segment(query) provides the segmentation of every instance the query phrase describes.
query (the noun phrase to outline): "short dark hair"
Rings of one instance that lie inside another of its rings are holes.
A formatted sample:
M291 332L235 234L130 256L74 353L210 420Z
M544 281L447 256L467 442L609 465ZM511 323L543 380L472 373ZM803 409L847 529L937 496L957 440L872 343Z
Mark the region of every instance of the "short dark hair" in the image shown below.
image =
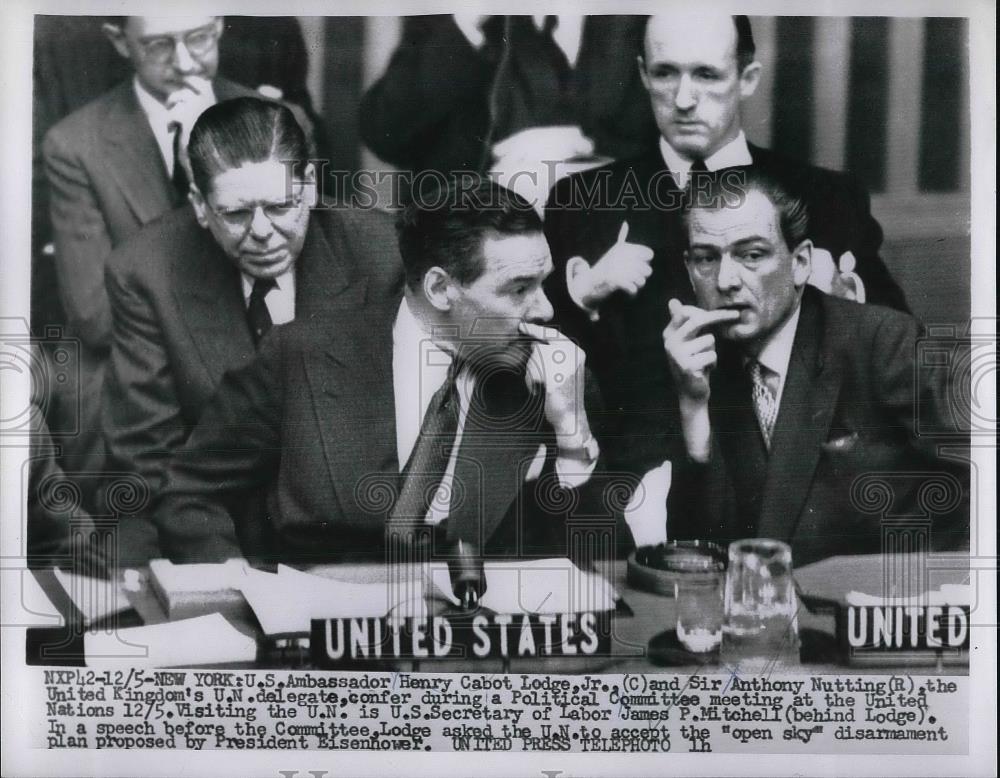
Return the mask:
M527 199L484 177L469 176L431 191L421 192L399 217L397 224L399 243L407 284L410 289L419 289L425 274L431 267L438 266L446 271L460 284L467 285L479 278L484 269L482 246L485 238L542 233L542 221Z
M738 166L711 173L693 174L699 177L693 184L693 195L685 200L683 207L684 224L686 229L691 211L701 209L716 210L737 207L744 202L748 193L754 191L761 193L774 205L779 217L779 228L787 247L792 250L808 237L808 211L799 186L787 178L774 175L754 166Z
M755 60L756 51L751 24L747 15L733 15L733 19L737 35L736 56L738 69L740 73Z
M255 97L241 97L217 103L203 112L192 129L188 145L188 151L194 183L204 195L210 190L212 177L220 173L247 163L262 162L273 159L292 164L294 175L300 175L308 156L306 139L303 131L289 109L277 102Z

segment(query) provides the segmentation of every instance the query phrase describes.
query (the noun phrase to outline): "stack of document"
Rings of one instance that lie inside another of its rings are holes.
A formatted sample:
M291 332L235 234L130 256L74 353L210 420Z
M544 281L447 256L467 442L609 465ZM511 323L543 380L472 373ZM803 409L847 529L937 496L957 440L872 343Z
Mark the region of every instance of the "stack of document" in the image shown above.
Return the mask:
M240 585L243 594L257 618L265 634L270 637L291 637L308 635L312 619L383 617L387 615L417 616L426 614L425 593L422 578L406 575L397 580L390 580L373 583L356 583L302 572L280 564L276 574L247 569Z

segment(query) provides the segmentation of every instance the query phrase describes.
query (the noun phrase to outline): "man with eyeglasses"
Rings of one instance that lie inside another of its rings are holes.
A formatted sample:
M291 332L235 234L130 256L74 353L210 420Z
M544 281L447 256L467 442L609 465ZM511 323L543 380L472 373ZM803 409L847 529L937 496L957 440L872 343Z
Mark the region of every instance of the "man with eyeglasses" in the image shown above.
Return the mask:
M103 420L109 470L139 473L153 498L160 489L167 457L185 440L226 371L249 364L271 327L297 319L311 320L341 306L352 306L402 287L402 275L391 218L383 212L309 207L315 194L315 169L308 162L305 135L287 106L258 98L245 97L219 103L205 110L193 128L189 143L191 208L178 209L145 228L108 258L108 288L113 316L112 352L105 386ZM155 533L143 517L121 521L118 531L121 562L141 562L159 553ZM234 509L244 516L254 516L257 505L253 495ZM245 534L244 545L251 550L266 543L263 538ZM242 526L249 534L260 528L249 518Z
M921 326L912 316L877 305L858 305L824 293L807 284L815 248L807 233L808 216L805 204L777 179L749 166L708 179L704 194L684 214L689 242L683 261L695 294L692 305L671 298L662 342L677 397L672 402L681 421L666 529L673 539L695 538L723 543L753 536L789 542L797 566L835 555L891 552L897 547L948 549L968 548L969 506L968 431L953 410L961 388L950 385L949 371L918 363ZM950 447L919 429L956 430Z
M222 18L206 17L110 17L103 29L120 55L132 66L134 76L57 123L46 135L43 145L44 164L50 188L50 208L54 238L56 279L65 312L69 336L81 340L80 381L56 387L54 414L59 415L62 405L80 409L79 435L67 439L63 466L69 471L100 469L103 461L98 400L111 339L111 315L104 279L107 255L142 227L187 200L188 181L183 162L188 135L200 112L217 101L254 93L217 76Z

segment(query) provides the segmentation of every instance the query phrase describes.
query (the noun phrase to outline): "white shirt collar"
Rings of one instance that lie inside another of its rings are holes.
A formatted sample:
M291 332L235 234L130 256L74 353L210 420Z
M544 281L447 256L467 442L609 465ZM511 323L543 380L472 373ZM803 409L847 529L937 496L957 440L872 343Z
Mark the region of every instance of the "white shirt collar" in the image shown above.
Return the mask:
M779 378L777 399L779 403L787 375L796 332L801 310L801 301L786 321L766 339L763 346L756 359L764 367L776 374Z
M295 316L296 283L295 283L294 264L288 270L275 278L276 288L271 290L263 299L268 309L273 325L284 324L293 320ZM248 306L255 279L245 274L241 274L241 279L244 303Z
M740 130L735 138L704 160L707 171L714 171L736 166L752 164L752 159L744 131ZM672 173L679 188L685 188L692 162L679 154L661 135L659 143L661 154L668 168Z
M285 272L275 278L276 285L276 289L280 291L294 291L295 286L294 269L294 263ZM245 302L249 300L256 278L241 272L242 287Z

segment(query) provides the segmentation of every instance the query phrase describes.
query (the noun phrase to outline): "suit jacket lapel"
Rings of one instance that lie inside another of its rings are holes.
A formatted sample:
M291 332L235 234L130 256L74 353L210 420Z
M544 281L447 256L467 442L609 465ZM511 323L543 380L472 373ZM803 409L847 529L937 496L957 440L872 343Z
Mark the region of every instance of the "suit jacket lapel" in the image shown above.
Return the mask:
M825 363L823 349L823 324L820 306L808 288L802 300L802 311L794 342L792 356L772 439L770 459L764 490L758 536L787 540L791 538L810 488L821 451L821 445L827 436L838 398L841 377L835 365Z
M255 349L248 327L239 271L219 248L207 230L202 230L192 224L190 228L197 239L180 244L180 250L184 252L183 260L175 264L175 299L184 316L192 340L200 354L207 384L215 386L223 372L233 365L246 361Z
M131 80L118 87L118 95L104 118L101 142L108 159L116 161L108 166L122 193L139 222L144 224L160 216L172 207L172 191L161 153L147 119L139 104Z

